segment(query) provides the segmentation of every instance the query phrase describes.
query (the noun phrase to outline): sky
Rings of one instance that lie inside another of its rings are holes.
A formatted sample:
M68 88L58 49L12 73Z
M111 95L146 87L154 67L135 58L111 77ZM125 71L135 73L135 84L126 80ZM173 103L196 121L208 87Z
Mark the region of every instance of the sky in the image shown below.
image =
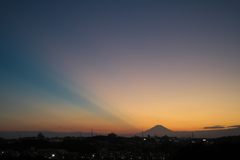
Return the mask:
M136 133L146 130L156 125L161 125L174 131L192 131L227 127L240 125L240 1L236 0L227 1L219 0L184 1L173 0L167 1L163 0L159 1L155 0L147 1L138 0L96 1L44 1L12 1L0 1L0 131L43 131L66 132L90 132L92 128L96 133L117 133L121 134Z

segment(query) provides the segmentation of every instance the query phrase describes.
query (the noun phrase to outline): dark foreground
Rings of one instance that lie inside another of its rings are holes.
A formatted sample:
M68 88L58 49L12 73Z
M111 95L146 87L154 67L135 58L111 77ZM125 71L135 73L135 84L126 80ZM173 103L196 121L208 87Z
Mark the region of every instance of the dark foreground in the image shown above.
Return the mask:
M165 137L134 137L130 138L118 137L114 134L109 134L109 136L79 137L50 138L38 137L33 137L7 140L5 139L0 139L0 160L17 160L21 159L26 160L44 160L48 159L65 160L87 160L91 159L100 160L154 160L158 159L173 160L191 160L233 159L239 159L240 143L240 136L225 137L214 139L180 138L163 136Z

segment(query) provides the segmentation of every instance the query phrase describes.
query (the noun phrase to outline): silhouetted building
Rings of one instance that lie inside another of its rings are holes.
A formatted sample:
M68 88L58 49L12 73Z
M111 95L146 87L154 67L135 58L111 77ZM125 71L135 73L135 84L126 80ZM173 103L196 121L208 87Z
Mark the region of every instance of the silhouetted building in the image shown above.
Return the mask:
M107 135L109 136L107 137L117 137L117 135L113 133L111 133Z
M37 137L37 139L45 139L44 135L43 135L40 131Z

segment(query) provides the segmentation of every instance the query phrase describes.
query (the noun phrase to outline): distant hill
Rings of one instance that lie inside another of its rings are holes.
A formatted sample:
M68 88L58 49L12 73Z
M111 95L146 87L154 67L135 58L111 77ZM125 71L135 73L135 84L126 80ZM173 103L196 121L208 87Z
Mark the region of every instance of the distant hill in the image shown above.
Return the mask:
M194 137L201 137L210 138L214 138L226 136L236 136L240 135L240 129L239 127L237 128L231 129L215 130L201 131L197 131L193 133L197 136Z
M128 137L132 137L136 135L142 137L142 133L144 137L147 137L148 135L152 136L156 136L155 135L159 137L167 135L167 136L172 137L191 137L193 132L194 134L194 138L215 138L227 136L236 136L240 135L240 128L228 129L216 130L196 131L192 132L186 131L178 132L180 131L173 131L161 125L157 125L147 130L139 133L133 134L116 134L119 136ZM64 137L68 136L81 137L79 136L86 137L90 137L92 133L88 132L69 132L71 133L64 132L60 132L42 131L11 131L13 132L7 131L0 131L0 138L8 139L12 139L13 138L18 139L21 135L22 139L24 137L35 137L37 136L39 132L42 132L45 137L50 137L48 138L55 137ZM98 135L98 133L93 133L93 136ZM103 135L108 135L106 134L100 134Z
M0 131L0 137L6 139L10 139L14 138L17 139L20 137L37 137L38 133L41 132L44 136L48 138L57 137L68 137L66 136L75 137L89 137L91 136L91 132L60 132L43 131ZM98 135L97 133L93 133L93 136Z
M145 131L141 133L137 133L136 135L141 137L143 133L143 136L146 137L149 135L151 136L155 136L155 135L159 137L167 135L167 136L172 137L192 137L192 133L194 134L194 138L214 138L226 136L235 136L240 135L240 128L229 129L215 130L197 131L189 132L191 131L181 131L183 132L177 131L173 131L164 127L165 126L159 125L157 125Z

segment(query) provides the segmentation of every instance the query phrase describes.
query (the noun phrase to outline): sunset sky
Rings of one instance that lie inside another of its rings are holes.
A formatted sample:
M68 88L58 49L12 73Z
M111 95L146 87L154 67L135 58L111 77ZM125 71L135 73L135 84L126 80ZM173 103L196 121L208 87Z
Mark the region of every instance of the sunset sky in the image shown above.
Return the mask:
M207 127L224 127L240 125L240 0L207 0L203 1L155 0L148 1L136 0L120 0L108 1L104 0L80 1L48 1L44 0L34 1L0 1L0 131L29 131L88 132L92 129L98 133L137 133L148 129L156 125L161 125L174 131L191 131L202 130Z

